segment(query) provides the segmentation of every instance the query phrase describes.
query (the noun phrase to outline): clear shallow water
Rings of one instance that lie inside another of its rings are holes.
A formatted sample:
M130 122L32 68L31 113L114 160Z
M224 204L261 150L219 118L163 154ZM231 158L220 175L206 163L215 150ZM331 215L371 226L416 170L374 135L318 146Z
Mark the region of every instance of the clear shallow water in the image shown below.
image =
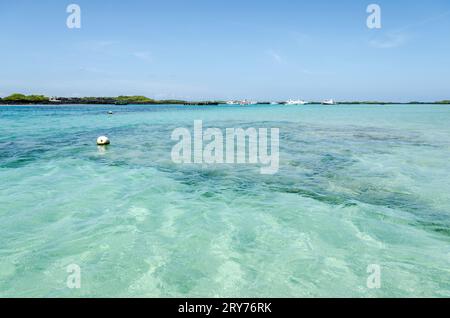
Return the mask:
M62 297L83 296L158 296L305 297L323 296L373 297L450 296L450 107L425 105L393 106L312 106L292 107L274 106L230 107L122 106L0 107L0 296ZM255 166L182 166L171 163L171 131L178 127L192 128L195 119L202 119L205 126L224 128L241 127L280 127L280 170L275 176L261 175ZM72 291L66 287L66 266L74 263L82 268L82 289ZM366 287L368 264L379 264L382 270L381 289L371 290ZM104 133L111 138L113 144L103 151L95 145L95 138ZM105 115L111 108L113 116Z

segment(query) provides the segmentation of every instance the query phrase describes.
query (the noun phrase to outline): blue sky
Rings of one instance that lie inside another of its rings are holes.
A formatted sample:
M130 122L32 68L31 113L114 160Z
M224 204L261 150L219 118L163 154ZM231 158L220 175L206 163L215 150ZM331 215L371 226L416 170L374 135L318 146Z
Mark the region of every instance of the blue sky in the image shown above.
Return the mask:
M450 2L446 0L421 1L391 0L296 1L292 0L167 0L161 1L39 0L0 0L0 97L16 92L64 96L114 96L124 94L138 94L156 98L211 99L228 99L249 98L261 100L284 100L290 98L313 100L332 98L340 100L388 100L397 101L450 99ZM368 29L366 7L372 3L379 4L382 10L382 26L380 30ZM81 6L82 29L68 29L66 7L73 2Z

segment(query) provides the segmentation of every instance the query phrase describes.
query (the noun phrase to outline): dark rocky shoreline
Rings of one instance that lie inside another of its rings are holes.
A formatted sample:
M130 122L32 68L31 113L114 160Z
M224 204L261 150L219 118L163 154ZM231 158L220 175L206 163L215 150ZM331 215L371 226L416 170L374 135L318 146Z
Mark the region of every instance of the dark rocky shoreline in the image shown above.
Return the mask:
M142 96L130 96L108 97L58 97L50 98L40 95L32 95L28 96L20 94L15 94L2 99L0 97L0 105L79 105L127 105L131 104L136 105L160 105L165 104L188 105L218 105L223 102L218 101L195 101L173 100L155 100Z

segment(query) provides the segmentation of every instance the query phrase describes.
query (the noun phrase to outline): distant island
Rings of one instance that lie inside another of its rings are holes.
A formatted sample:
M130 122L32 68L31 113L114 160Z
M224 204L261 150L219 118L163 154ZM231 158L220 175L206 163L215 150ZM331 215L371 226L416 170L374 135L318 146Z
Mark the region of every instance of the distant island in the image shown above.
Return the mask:
M85 105L127 105L131 104L136 105L160 105L164 104L187 105L216 105L225 104L225 101L196 101L174 100L157 100L142 96L129 96L107 97L49 97L42 95L35 95L14 94L0 99L0 105L68 105L72 104ZM405 104L450 104L450 100L441 100L443 101L425 102L413 101L405 103L406 102L393 102L371 101L346 101L336 102L336 104L361 104L376 105ZM271 102L259 102L256 104L271 104ZM310 102L307 104L321 104L321 102ZM280 105L286 102L279 102Z
M145 105L171 104L184 105L218 105L224 102L216 101L193 101L195 102L180 100L157 100L142 96L129 96L107 97L49 97L42 95L35 95L13 94L4 98L0 98L0 105L68 105L72 104L89 105L101 104L114 105L126 105L130 104Z

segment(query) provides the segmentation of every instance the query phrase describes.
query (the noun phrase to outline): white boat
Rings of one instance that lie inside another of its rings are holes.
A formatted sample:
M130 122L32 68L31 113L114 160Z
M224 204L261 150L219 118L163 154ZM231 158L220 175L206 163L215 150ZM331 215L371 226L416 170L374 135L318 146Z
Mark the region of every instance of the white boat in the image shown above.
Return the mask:
M321 103L324 105L336 105L336 102L332 99L328 99L326 100L325 100Z
M280 103L276 102L272 102L269 104L274 105L278 105Z
M229 101L225 104L230 105L236 105L240 103L233 101Z
M241 101L237 104L244 105L255 105L259 103L255 101L252 101L244 99L244 100Z
M302 100L289 100L284 104L287 105L303 105L307 104L307 102Z

